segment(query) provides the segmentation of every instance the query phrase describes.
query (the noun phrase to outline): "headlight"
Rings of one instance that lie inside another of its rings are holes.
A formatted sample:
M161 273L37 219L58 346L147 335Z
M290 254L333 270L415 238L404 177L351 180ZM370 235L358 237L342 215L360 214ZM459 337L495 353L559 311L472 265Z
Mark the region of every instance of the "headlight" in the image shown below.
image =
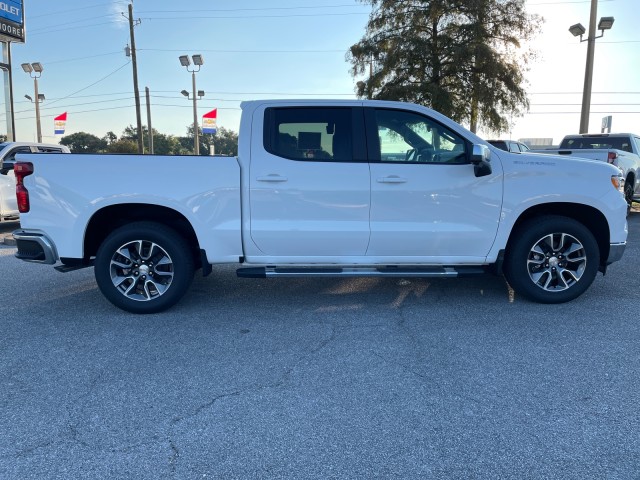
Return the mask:
M624 185L625 181L623 177L620 175L612 175L611 178L611 182L614 187L615 188L622 193L624 193Z

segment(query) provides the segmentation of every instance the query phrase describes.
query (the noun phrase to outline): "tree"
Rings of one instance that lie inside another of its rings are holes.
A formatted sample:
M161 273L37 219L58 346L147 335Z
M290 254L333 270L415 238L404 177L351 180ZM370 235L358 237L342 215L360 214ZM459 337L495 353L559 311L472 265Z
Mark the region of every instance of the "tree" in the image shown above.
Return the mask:
M216 154L230 155L233 156L237 155L238 149L238 133L223 127L219 127L216 134L212 138L212 144L214 145Z
M238 145L238 133L220 126L215 135L203 134L199 127L199 147L201 155L209 155L211 145L214 145L215 154L232 155L237 155ZM193 124L188 126L187 131L187 136L178 138L181 145L187 152L193 153L193 137L194 133Z
M110 144L114 142L118 139L114 132L110 131L108 132L107 132L103 138L107 144Z
M369 73L368 77L357 83L357 94L361 97L415 102L435 109L459 122L468 121L474 131L480 121L487 129L497 132L507 130L509 117L528 108L524 77L528 62L533 54L529 51L520 52L521 43L530 39L538 32L541 18L526 13L523 0L374 0L360 0L373 6L365 36L351 48L346 57L352 65L351 72L354 77Z
M98 138L97 136L84 132L78 132L73 134L62 137L59 143L62 145L68 146L73 153L98 153L103 151L107 146L106 140Z
M185 149L181 143L180 139L172 135L161 134L156 129L152 129L154 145L154 154L163 155L173 155L188 154L189 148ZM131 125L124 129L120 140L130 140L136 142L137 146L137 128ZM145 148L145 152L149 154L149 134L147 126L142 126L143 136L143 141ZM191 145L193 144L193 140L191 140Z
M138 146L137 141L122 138L109 144L106 150L109 153L127 153L138 154Z

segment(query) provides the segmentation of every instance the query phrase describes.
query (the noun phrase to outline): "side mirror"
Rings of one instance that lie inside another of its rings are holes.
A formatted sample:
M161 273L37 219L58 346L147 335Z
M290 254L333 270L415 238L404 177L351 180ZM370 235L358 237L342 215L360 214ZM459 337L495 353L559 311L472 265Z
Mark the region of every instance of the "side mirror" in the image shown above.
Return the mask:
M492 169L490 159L491 152L487 146L479 144L474 144L472 151L471 162L474 166L474 172L476 177L480 177L492 174Z
M0 169L0 174L5 175L11 170L13 170L15 162L2 162Z

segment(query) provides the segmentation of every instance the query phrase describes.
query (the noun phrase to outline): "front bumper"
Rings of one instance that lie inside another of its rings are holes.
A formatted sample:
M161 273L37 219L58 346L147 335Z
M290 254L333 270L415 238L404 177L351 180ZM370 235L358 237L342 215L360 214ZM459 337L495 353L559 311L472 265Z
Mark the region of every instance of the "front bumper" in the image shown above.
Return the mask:
M627 243L618 243L616 244L610 244L609 255L606 262L606 265L619 261L622 257Z
M13 236L16 241L17 249L16 258L29 262L49 264L55 264L58 259L57 251L53 242L44 233L36 231L17 230L13 232Z

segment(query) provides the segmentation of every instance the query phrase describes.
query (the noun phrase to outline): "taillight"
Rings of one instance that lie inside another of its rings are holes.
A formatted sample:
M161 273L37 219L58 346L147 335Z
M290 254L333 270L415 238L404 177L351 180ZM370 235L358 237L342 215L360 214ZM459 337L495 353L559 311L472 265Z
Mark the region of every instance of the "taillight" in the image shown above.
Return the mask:
M19 213L25 213L29 212L30 208L29 193L23 183L23 179L34 172L33 164L29 162L17 162L14 166L14 172L16 180L16 194Z
M610 152L612 151L608 152L608 163L610 164L614 164L614 161L617 159L618 155L616 152Z

